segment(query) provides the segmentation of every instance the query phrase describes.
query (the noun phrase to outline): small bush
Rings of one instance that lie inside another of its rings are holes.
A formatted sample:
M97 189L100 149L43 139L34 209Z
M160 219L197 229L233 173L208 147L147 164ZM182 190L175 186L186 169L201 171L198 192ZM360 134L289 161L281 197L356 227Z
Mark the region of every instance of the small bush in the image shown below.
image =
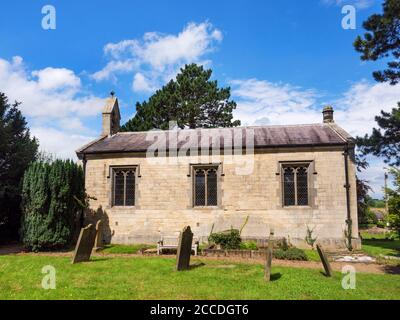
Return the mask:
M216 245L220 245L222 249L240 249L241 241L240 234L239 230L233 229L230 230L218 233L212 233L209 237L208 239L210 243L215 243Z
M306 253L302 250L298 248L291 247L286 250L282 249L277 249L273 251L273 254L274 258L282 260L288 260L307 261L308 259Z
M286 239L288 238L284 238L280 241L279 241L277 245L279 249L284 250L282 251L286 251L291 248L292 248L292 246L288 240Z
M376 224L377 227L380 228L384 229L386 227L386 223L383 221L378 221Z
M250 241L246 242L242 242L240 245L240 249L243 250L258 250L257 243L253 241Z

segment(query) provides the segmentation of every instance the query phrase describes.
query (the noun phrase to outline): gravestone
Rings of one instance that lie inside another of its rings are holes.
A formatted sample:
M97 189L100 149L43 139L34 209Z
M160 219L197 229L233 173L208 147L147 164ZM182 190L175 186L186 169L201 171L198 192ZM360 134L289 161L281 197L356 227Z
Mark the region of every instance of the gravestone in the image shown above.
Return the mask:
M332 270L330 264L326 255L324 251L320 245L318 243L317 246L317 250L324 268L326 276L329 277L333 276L332 275Z
M271 230L267 248L266 251L265 271L264 276L265 279L268 283L271 279L271 271L273 252L273 237L274 233L273 230Z
M96 230L95 247L95 251L99 250L99 249L103 248L103 236L102 225L102 221L100 220L98 220L96 224Z
M180 234L177 252L177 256L176 269L178 271L187 270L189 269L191 252L192 248L193 234L191 231L190 226L186 226Z
M96 228L91 224L90 224L86 227L81 229L80 233L75 249L74 255L72 261L73 264L90 260L90 257L95 243L96 233Z

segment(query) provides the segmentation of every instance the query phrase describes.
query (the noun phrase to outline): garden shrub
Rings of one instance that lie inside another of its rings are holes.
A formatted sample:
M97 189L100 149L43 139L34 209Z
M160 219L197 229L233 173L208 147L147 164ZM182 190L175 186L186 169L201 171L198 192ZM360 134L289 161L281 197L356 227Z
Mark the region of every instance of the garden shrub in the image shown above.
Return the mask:
M274 258L282 260L290 260L307 261L308 259L306 253L302 250L298 248L292 247L290 247L285 250L281 248L274 250L273 253Z
M242 242L240 245L240 249L243 250L258 250L258 247L256 242L252 241L248 241L246 242Z
M220 245L222 249L240 249L241 242L240 231L235 229L231 229L229 230L217 233L213 233L209 236L208 241L211 243L215 243L216 245Z
M85 195L84 188L83 170L80 166L69 160L65 161L57 160L53 162L39 161L32 163L25 173L22 188L22 209L23 213L20 233L22 241L25 247L34 251L56 249L64 247L70 244L74 234L75 223L80 207L75 198L83 199Z
M386 224L385 221L378 221L376 224L377 227L382 229L386 228Z

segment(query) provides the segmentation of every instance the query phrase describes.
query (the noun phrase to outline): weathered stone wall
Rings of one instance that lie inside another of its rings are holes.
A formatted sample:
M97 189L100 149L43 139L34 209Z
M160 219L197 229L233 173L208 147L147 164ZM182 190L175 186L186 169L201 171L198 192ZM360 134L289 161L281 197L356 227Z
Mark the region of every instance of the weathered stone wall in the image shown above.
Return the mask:
M343 150L330 148L325 149L280 149L257 151L255 155L242 156L243 161L255 161L252 173L248 175L238 175L236 169L243 167L243 163L233 163L229 157L224 157L211 161L206 157L199 159L190 156L178 158L159 159L161 163L154 163L154 158L146 158L146 154L120 154L88 156L86 168L86 186L88 194L98 200L91 200L91 208L106 215L106 222L111 243L155 243L162 235L169 236L178 235L185 225L190 225L195 237L206 240L214 224L214 231L221 231L232 227L239 228L249 215L249 220L242 233L243 238L266 238L272 228L276 237L285 237L298 246L304 246L307 226L315 229L314 233L326 247L343 247L346 213L345 176ZM281 161L313 161L310 176L310 206L286 208L282 206L280 165ZM193 176L189 176L190 164L211 163L221 162L219 184L219 206L215 208L193 208L192 201ZM110 166L127 166L125 165L139 166L140 177L137 178L136 207L112 207ZM358 237L355 169L354 164L350 161L351 209L353 222L353 235Z

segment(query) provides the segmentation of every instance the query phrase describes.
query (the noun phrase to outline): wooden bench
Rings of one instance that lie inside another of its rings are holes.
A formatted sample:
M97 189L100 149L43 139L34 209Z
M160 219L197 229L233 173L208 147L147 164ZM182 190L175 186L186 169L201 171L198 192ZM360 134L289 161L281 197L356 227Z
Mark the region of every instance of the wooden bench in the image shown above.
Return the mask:
M158 255L162 254L162 250L167 249L173 249L177 250L178 248L179 237L162 237L160 241L157 244L157 253ZM196 256L197 256L199 244L199 241L194 238L193 237L192 250L194 251L195 255Z

